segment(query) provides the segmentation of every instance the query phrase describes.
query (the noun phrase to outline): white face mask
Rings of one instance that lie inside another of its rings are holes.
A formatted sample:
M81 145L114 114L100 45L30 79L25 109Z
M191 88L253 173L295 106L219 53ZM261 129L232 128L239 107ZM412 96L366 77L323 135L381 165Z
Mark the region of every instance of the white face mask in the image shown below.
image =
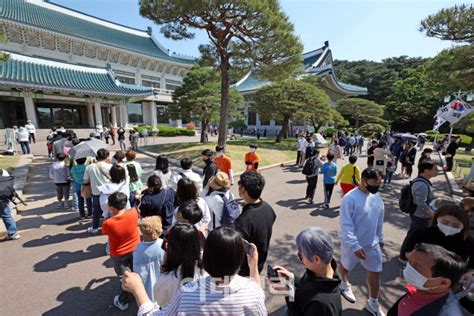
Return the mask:
M439 230L446 236L451 236L459 233L462 231L463 227L457 228L446 225L439 221L437 221L437 225Z
M254 153L256 149L255 148L251 148L248 150L252 153Z
M408 262L404 270L403 271L403 275L406 282L414 286L416 289L421 290L429 290L434 288L425 288L424 286L428 279L411 266L409 262Z

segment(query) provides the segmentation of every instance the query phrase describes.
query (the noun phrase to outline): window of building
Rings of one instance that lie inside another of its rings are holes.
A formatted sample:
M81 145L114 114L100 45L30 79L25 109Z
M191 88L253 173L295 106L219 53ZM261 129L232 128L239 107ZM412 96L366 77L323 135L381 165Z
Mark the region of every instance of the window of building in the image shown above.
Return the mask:
M122 76L117 75L117 79L122 83L131 84L135 84L135 78Z
M147 80L142 80L142 85L147 87L160 88L160 82L153 81Z
M36 110L37 112L38 124L40 128L50 128L56 126L62 126L68 128L82 127L86 127L87 115L87 110L85 106L75 105L50 104L46 102L41 102L37 101L37 105Z
M157 116L157 123L166 124L170 123L169 122L169 115L166 107L162 106L158 106L156 110Z
M181 82L176 80L166 79L166 89L174 91L177 87L181 86L182 83Z
M253 111L249 111L248 114L248 124L246 125L256 125L257 119L257 113Z
M26 117L25 104L23 98L7 97L0 97L0 128L5 128L15 126L13 125L19 126L24 125L26 121Z
M127 105L129 121L131 123L143 123L143 111L142 104L140 103L132 103Z
M270 120L263 120L260 116L259 119L260 117L260 122L262 126L269 126L270 124Z

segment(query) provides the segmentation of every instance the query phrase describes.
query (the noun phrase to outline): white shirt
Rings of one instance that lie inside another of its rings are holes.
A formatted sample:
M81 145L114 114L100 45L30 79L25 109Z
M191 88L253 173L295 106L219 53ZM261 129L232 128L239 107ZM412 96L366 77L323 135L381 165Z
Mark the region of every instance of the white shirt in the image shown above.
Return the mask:
M35 127L31 122L30 124L26 124L25 127L29 133L35 133L36 131Z
M172 174L171 170L168 170L168 173L164 174L161 170L154 170L152 174L158 176L160 179L162 184L162 188L166 188L170 187L170 182L172 175Z
M221 226L221 220L223 212L224 204L223 200L221 196L224 194L228 200L233 200L234 197L230 189L225 192L226 193L213 191L210 195L203 197L207 204L211 213L211 220L208 227L209 231L212 231L213 229ZM213 226L215 221L215 227Z
M194 172L190 169L186 170L182 170L172 175L168 185L176 191L177 189L177 184L181 178L182 178L181 173L188 178L195 182L197 188L198 194L199 195L201 194L203 187L203 183L200 175Z
M22 128L19 128L16 134L17 140L18 138L18 142L28 142L29 140L29 134L26 128L20 127Z
M86 183L90 182L91 186L91 191L93 195L99 195L102 193L99 189L100 186L104 185L110 181L110 175L109 175L112 165L108 163L102 161L87 166L84 175L84 182Z
M298 146L297 144L298 151L303 152L305 152L307 144L307 141L305 139L301 138L299 139L298 140Z
M201 226L209 223L211 219L211 215L210 210L207 203L203 198L199 197L197 201L197 203L202 212L203 216L200 222L199 222L195 225L198 230ZM174 211L174 215L172 221L172 225L174 225L177 221L176 217L179 207L176 207Z
M378 194L365 194L360 189L356 188L345 195L341 203L340 212L340 231L339 236L341 240L341 244L350 249L354 252L362 248L373 246L383 241L384 202Z

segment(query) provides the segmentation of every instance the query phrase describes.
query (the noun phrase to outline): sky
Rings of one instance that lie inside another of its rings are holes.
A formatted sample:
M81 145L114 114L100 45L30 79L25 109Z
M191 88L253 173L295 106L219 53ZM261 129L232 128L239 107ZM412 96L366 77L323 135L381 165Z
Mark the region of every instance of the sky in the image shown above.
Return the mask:
M463 2L451 0L366 0L362 1L352 0L280 0L281 7L295 27L295 33L300 39L304 46L304 52L316 49L324 45L324 41L328 40L334 59L345 60L360 60L364 59L378 61L390 57L405 55L412 57L433 57L442 50L453 46L451 42L427 37L418 30L421 20L443 8L450 7ZM148 26L152 26L154 36L166 47L172 52L199 57L198 44L208 43L207 35L203 32L198 31L194 39L175 41L167 39L160 33L160 27L151 21L140 16L138 6L138 0L52 0L52 2L110 21L132 27L145 30ZM465 0L464 3L473 3L473 1Z

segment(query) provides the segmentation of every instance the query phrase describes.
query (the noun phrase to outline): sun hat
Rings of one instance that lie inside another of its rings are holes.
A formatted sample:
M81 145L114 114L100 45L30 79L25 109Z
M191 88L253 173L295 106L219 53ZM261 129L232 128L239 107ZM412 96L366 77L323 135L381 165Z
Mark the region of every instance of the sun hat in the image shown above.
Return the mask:
M226 172L218 172L216 175L209 180L209 187L210 187L215 190L220 190L224 188L230 188L230 180Z

